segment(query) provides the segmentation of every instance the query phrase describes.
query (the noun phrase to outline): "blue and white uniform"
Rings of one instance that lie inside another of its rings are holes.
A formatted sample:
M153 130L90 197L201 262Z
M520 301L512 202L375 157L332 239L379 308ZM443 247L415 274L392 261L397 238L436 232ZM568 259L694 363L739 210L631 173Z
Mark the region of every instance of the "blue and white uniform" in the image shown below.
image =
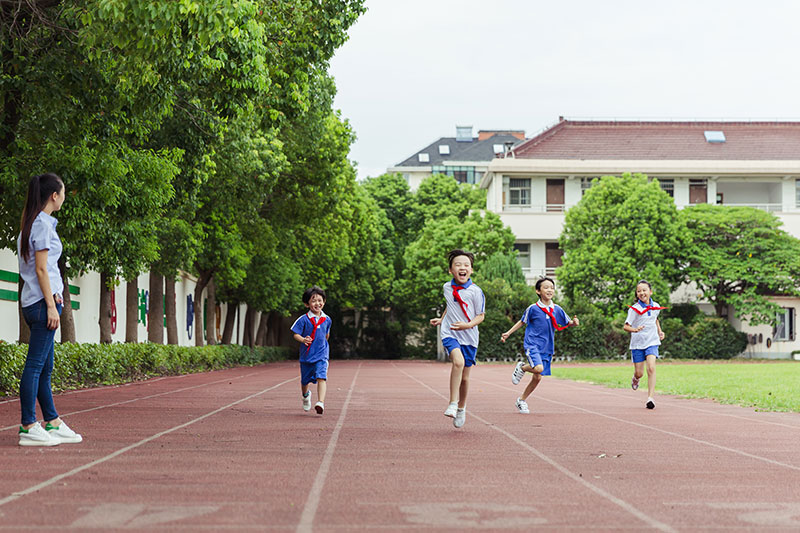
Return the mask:
M479 315L485 313L485 297L481 289L469 279L463 286L458 284L453 280L446 282L443 286L443 291L446 304L446 312L441 324L441 339L449 355L455 348L460 348L465 359L465 366L471 366L475 365L475 359L479 342L478 326L463 330L452 330L451 325L456 322L469 322Z
M552 319L545 309L554 316L559 326L565 326L571 321L565 311L559 306L551 302L551 306L545 306L540 300L529 306L524 313L521 320L526 326L524 340L525 355L530 366L543 365L542 375L551 375L551 364L554 351L554 340L555 328L552 323Z
M314 335L313 342L308 346L301 344L299 350L301 373L301 381L303 385L310 383L316 383L318 379L327 379L327 373L330 349L327 338L331 329L331 318L323 312L318 317L309 311L298 318L292 326L291 331L303 337Z
M628 311L626 319L626 323L634 328L645 326L641 331L631 333L630 347L632 355L632 360L636 363L645 361L647 355L654 355L659 358L658 347L661 344L656 323L661 310L647 308L661 307L651 299L649 304L637 299L637 301Z

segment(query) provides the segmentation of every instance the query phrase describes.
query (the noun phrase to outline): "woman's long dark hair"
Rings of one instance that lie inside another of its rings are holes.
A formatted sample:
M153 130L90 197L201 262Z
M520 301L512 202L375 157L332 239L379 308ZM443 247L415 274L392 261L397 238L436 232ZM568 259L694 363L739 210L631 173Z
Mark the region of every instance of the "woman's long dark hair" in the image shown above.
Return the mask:
M21 219L20 255L26 263L27 262L30 249L29 244L30 234L33 222L42 210L53 193L59 193L64 186L62 179L57 175L53 173L46 173L44 174L35 176L30 180L26 200Z

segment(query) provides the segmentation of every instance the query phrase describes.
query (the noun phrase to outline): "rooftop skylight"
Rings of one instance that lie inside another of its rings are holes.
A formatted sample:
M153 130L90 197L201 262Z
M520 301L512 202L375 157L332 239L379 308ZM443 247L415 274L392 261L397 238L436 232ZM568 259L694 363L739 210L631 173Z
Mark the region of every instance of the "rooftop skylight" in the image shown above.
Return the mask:
M704 131L705 138L707 142L712 143L725 143L726 139L723 131Z

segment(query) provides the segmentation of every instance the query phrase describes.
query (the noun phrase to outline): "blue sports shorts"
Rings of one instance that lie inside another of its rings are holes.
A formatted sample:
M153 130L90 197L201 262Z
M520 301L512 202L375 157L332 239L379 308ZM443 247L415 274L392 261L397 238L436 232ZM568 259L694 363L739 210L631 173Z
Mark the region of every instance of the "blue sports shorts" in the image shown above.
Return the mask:
M653 355L659 357L658 345L654 345L643 349L631 349L632 359L634 363L645 362L647 355Z
M539 365L543 365L543 370L541 375L547 376L551 375L551 370L552 354L546 355L535 352L531 349L527 349L525 353L528 363L532 367Z
M316 385L318 379L327 380L328 360L324 359L313 363L306 363L302 362L300 363L301 373L301 384L305 385L309 383L315 383Z
M451 337L446 337L441 340L449 356L454 349L460 349L465 361L465 367L476 365L476 361L477 347L469 345L460 345L457 340Z

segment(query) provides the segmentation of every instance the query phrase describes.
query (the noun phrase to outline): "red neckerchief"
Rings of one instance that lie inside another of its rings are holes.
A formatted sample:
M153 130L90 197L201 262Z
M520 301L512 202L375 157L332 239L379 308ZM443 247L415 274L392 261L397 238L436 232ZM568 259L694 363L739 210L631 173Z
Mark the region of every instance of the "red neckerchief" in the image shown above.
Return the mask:
M313 329L311 335L312 342L308 345L307 349L307 353L310 352L310 348L313 343L315 336L316 331L319 326L324 322L326 318L325 316L320 316L318 322L315 322L314 317L309 317L309 319L313 325Z
M471 320L467 313L467 309L468 305L462 298L459 293L460 290L463 290L468 287L457 285L451 281L451 287L453 291L454 298L459 304L468 322Z
M571 322L564 326L560 326L557 322L553 311L550 311L548 307L543 307L537 302L536 304L538 308L542 310L546 315L550 317L552 324L556 331L560 331L572 325Z
M644 313L655 310L663 310L668 309L667 307L663 307L650 305L647 305L647 306L642 309L644 310L640 310L634 306L629 306L629 308L633 310L640 315L644 315Z

